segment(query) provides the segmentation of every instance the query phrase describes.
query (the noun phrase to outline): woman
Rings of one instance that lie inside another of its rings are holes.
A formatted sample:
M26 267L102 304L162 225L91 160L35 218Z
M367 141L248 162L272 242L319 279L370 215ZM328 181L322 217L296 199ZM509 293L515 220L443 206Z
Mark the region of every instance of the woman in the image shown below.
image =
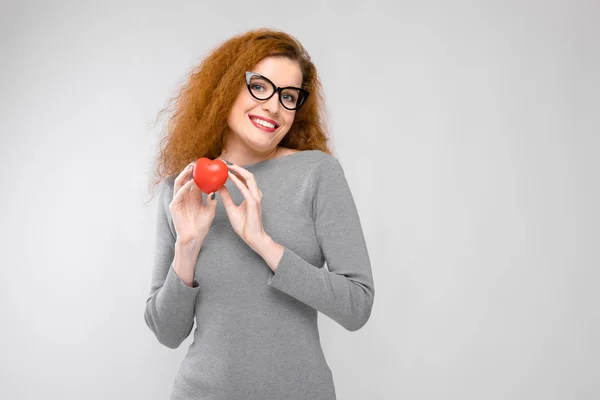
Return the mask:
M325 314L351 332L361 328L369 319L375 294L369 258L357 210L340 163L327 148L323 125L320 86L315 67L303 47L290 35L277 31L261 29L234 37L215 49L200 65L181 92L158 165L163 176L158 207L156 254L150 293L145 310L145 321L162 345L176 349L190 333L196 317L194 340L175 378L171 399L336 399L333 378L320 346L316 311ZM191 179L190 163L200 157L224 159L230 166L229 179L218 192L204 196Z

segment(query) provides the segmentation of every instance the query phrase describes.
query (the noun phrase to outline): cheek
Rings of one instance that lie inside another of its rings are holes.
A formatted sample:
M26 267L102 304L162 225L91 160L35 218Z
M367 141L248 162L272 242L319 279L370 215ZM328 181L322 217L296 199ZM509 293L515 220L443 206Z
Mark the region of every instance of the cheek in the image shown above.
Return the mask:
M230 113L228 119L231 122L235 121L238 123L242 122L247 116L246 114L250 112L254 105L250 102L249 102L244 99L238 99L233 105Z
M256 100L249 94L243 94L238 100L240 107L241 112L250 113L255 112L258 107L260 107L260 103Z
M257 105L257 103L250 95L245 88L239 95L233 105L230 114L230 118L241 119L246 118L245 114L250 113Z
M285 121L288 128L291 127L294 121L295 117L295 113L285 117Z

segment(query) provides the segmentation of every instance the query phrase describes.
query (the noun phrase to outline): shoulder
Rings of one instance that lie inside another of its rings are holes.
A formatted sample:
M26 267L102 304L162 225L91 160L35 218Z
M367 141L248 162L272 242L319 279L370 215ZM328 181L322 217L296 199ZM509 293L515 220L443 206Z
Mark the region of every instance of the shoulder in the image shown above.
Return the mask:
M158 186L159 200L163 205L168 205L171 201L173 197L174 181L178 175L177 173L166 177L162 179L162 180Z
M313 169L315 177L318 178L332 174L343 173L343 169L341 164L338 158L331 154L324 152L320 150L311 150L310 159L313 165Z
M336 156L317 149L311 150L293 151L296 153L302 153L302 162L308 164L312 165L315 169L330 166L340 165L339 161Z
M339 185L346 185L346 180L345 173L341 163L337 157L331 154L318 150L305 150L306 154L303 163L309 167L306 170L312 188L315 194L319 192L319 187L326 190L334 190Z
M352 194L350 187L340 160L335 155L319 151L315 151L313 156L314 160L310 175L310 185L311 189L313 217L329 212L334 212L334 209L339 208L340 210L345 208L349 201L353 201Z
M288 168L288 172L295 174L300 174L307 177L313 177L318 168L327 168L327 165L338 164L336 157L323 151L317 149L299 150L286 148L282 152L280 158L284 159L285 164Z
M302 154L300 155L291 156L295 158L292 164L295 164L295 169L301 170L309 179L313 185L323 180L335 179L344 173L341 163L336 156L320 150L303 150L298 152Z

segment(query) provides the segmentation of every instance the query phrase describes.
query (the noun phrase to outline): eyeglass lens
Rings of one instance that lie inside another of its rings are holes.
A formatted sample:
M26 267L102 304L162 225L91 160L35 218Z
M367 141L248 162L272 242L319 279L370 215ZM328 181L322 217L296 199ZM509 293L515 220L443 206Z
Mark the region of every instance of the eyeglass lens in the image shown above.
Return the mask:
M265 100L273 95L274 89L270 82L259 76L251 76L249 86L252 93L257 99ZM289 88L281 91L280 98L281 102L288 108L293 109L298 105L298 102L301 95L298 90Z

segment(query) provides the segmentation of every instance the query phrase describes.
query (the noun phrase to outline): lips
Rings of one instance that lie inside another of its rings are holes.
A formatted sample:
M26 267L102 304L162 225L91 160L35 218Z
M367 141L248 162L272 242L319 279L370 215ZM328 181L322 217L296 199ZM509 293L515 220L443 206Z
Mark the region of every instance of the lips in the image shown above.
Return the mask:
M262 129L268 132L274 132L279 126L279 125L275 120L268 118L260 116L254 115L249 115L249 119L250 119L253 125L260 129Z

